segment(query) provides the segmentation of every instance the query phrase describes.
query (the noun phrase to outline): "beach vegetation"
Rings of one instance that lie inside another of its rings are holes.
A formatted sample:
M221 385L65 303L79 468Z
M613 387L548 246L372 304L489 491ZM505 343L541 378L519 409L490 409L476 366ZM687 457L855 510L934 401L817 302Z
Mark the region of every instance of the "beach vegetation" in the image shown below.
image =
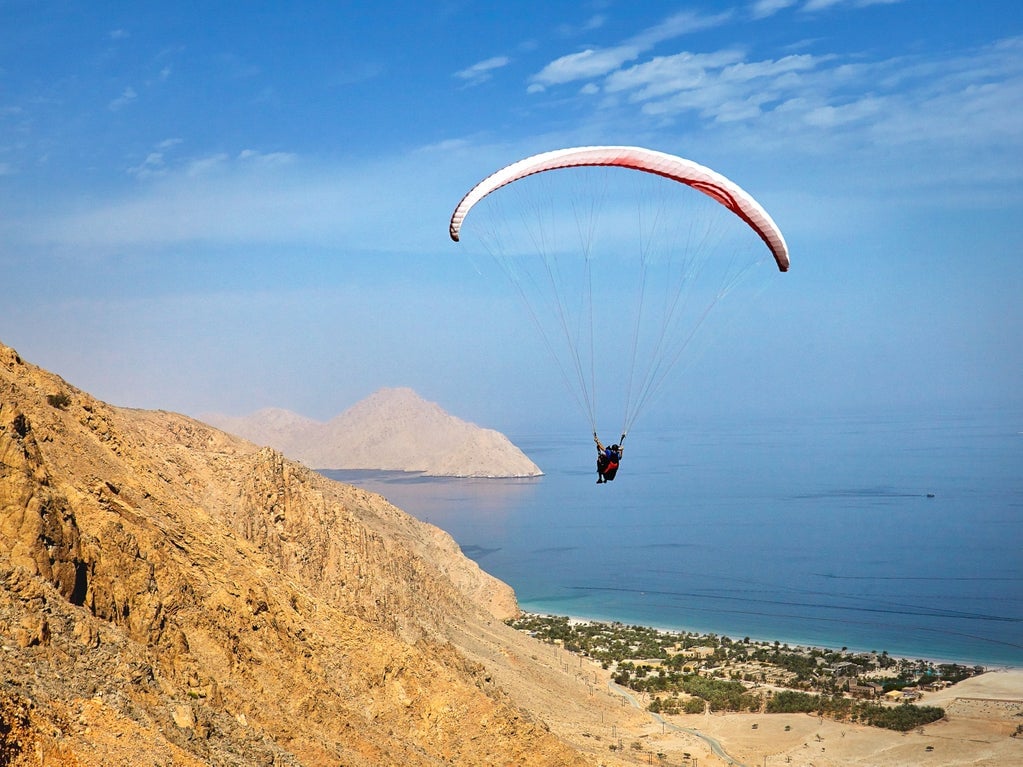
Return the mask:
M682 707L682 713L689 714L702 714L706 712L707 702L701 698L694 697L683 700Z
M561 644L569 651L584 654L601 662L615 663L628 658L667 659L667 651L663 633L656 629L640 626L629 626L619 623L606 623L583 621L572 621L568 617L525 614L509 623L513 627L526 632L543 642Z
M778 692L767 702L766 713L803 713L814 712L819 709L819 696L803 692L788 690Z
M922 706L906 703L893 707L867 703L862 703L857 705L855 713L855 719L864 724L903 732L907 732L918 727L941 720L946 715L943 708L931 706Z
M666 631L641 626L574 620L564 617L526 614L508 624L545 642L561 645L568 651L591 657L611 672L614 683L651 696L650 711L671 715L725 712L808 713L840 721L848 721L905 732L945 717L942 708L904 703L896 705L852 698L853 692L869 697L879 691L904 690L911 695L922 686L953 684L983 671L983 667L891 658L887 652L856 653L765 642L740 641L716 635ZM881 680L871 681L878 674L884 674Z

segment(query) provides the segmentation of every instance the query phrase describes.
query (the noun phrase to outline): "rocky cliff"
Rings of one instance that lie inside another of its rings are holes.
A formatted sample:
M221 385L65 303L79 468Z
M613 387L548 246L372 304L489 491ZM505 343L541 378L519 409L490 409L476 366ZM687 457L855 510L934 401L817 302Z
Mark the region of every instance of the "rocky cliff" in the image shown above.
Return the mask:
M551 733L545 723L519 705L528 696L546 695L535 709L556 716L573 696L558 675L549 676L536 660L536 649L500 622L517 611L512 591L463 557L450 536L405 514L379 497L326 479L281 455L177 414L117 408L100 402L0 345L0 721L0 763L19 765L389 765L569 765L590 763Z
M448 414L436 403L428 402L407 387L379 390L326 423L321 423L282 409L268 408L243 417L205 414L201 418L212 425L260 444L276 448L289 457L315 469L368 469L417 472L433 476L474 477L525 477L542 475L541 469L504 435L495 430L483 428Z

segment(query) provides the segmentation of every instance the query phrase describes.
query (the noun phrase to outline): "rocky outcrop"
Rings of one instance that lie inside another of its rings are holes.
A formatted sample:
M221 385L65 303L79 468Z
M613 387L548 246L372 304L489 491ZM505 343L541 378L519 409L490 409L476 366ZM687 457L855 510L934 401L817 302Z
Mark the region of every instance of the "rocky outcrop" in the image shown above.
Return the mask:
M416 472L431 476L470 477L528 477L541 475L543 471L504 435L451 416L436 404L424 400L409 388L381 389L327 423L320 423L281 409L265 409L242 418L210 414L204 415L203 420L254 442L276 448L289 457L315 469L362 469Z
M0 687L0 762L5 764L134 765L142 752L155 763L246 765L518 764L567 765L588 763L512 700L474 653L458 649L483 640L516 642L499 620L517 612L513 593L462 555L448 534L415 520L373 494L330 481L282 455L172 413L120 409L98 401L0 346L0 638L4 670Z

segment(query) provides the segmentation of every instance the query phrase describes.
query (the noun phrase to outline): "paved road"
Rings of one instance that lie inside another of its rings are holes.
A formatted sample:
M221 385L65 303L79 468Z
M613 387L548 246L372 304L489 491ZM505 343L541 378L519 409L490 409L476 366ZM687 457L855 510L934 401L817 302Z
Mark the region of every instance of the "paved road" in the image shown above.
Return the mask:
M689 734L699 738L709 745L713 753L720 757L729 765L733 767L749 767L728 754L717 740L694 729L679 726L667 721L659 714L650 712L651 716L663 726L672 730ZM643 708L637 698L626 688L612 681L609 681L609 691L625 698L635 707L641 709Z

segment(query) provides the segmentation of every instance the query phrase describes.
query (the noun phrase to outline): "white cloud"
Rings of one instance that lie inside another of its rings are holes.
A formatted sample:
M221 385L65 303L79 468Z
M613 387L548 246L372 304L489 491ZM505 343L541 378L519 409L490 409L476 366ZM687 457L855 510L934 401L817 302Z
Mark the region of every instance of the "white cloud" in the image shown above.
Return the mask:
M607 17L602 14L595 14L586 19L581 25L563 24L559 25L557 31L562 37L569 38L576 38L582 34L602 28L607 23Z
M632 46L623 45L618 47L600 50L590 49L564 56L548 64L533 78L533 85L547 86L560 84L603 76L617 69L627 62L639 57L641 50Z
M540 92L550 87L583 80L593 80L608 76L613 77L624 66L641 58L644 53L667 41L724 25L736 17L732 11L709 15L687 11L677 13L625 40L621 44L602 48L590 48L558 57L549 63L530 79L528 89L530 93ZM785 9L796 5L802 0L756 0L748 8L753 19L764 19ZM894 4L905 0L805 0L804 11L820 11L830 7L844 4L860 7L881 4ZM581 91L588 94L594 90L592 86Z
M124 88L120 96L114 99L108 104L108 108L112 111L116 111L133 102L137 99L138 93L131 87L129 86Z
M802 120L806 125L823 128L833 128L876 118L885 110L886 102L881 99L868 97L861 100L835 106L824 104L808 107L803 114ZM796 102L788 102L792 107Z
M509 57L505 56L495 56L482 61L455 73L456 77L465 81L470 85L476 85L490 79L494 70L507 66L511 61Z
M750 12L753 18L758 19L766 18L796 4L799 0L756 0L750 8Z
M238 159L244 162L267 168L278 167L282 167L294 163L297 159L297 155L293 153L281 152L274 152L266 153L255 150L246 149L241 151L238 156Z
M693 111L707 119L719 122L731 122L756 118L766 109L804 93L814 84L807 81L806 75L813 75L822 60L808 55L787 56L777 60L746 62L742 50L727 49L708 54L684 53L658 58L612 74L604 83L605 92L625 95L631 102L642 104L643 112L649 115L671 116Z
M163 176L168 172L167 159L167 154L183 142L178 138L170 138L158 142L156 146L141 162L127 168L127 174L142 180Z
M681 12L673 15L659 23L642 31L627 41L628 44L637 46L646 51L658 44L672 39L721 26L733 18L733 12L727 11L722 13L711 15L707 15L691 12Z
M685 90L695 89L708 84L713 72L719 72L726 66L741 62L743 53L737 50L724 50L709 54L681 53L670 56L657 57L647 62L614 73L605 81L605 91L613 93L631 91L634 100L643 101Z
M658 44L677 37L723 24L732 15L728 13L708 16L685 12L676 14L628 39L620 45L601 49L588 49L560 57L549 63L538 73L531 78L529 92L537 92L551 86L604 76L637 59L640 55Z
M164 156L162 152L154 152L149 153L142 162L137 165L129 167L127 172L131 175L141 179L146 179L161 175L165 172Z
M221 168L225 167L228 161L228 155L225 153L217 153L209 156L194 159L189 162L187 166L186 175L190 177L197 177L206 176Z
M748 82L761 78L776 78L791 72L807 72L816 69L822 60L810 55L789 55L780 59L755 62L740 62L726 67L723 71L723 78L735 82Z
M802 9L808 12L814 12L828 9L835 6L844 5L850 5L854 7L859 8L875 5L889 5L903 2L906 0L807 0Z
M934 152L945 136L960 143L972 135L977 143L996 142L999 156L1014 148L1023 151L1023 38L1013 38L951 58L921 54L874 60L859 55L803 54L749 60L744 49L728 48L707 52L683 51L667 55L648 56L653 41L670 38L688 25L719 23L719 18L679 15L615 46L579 52L558 58L533 77L532 92L567 83L582 82L579 95L607 94L610 98L595 103L603 118L630 119L629 106L654 119L661 130L670 122L695 115L706 125L757 126L757 134L823 151L843 152L856 148L896 146L909 157ZM761 12L782 7L783 0L755 4ZM1004 166L996 171L1004 178L1019 172ZM846 0L850 7L864 5L871 0ZM827 0L815 0L813 8L824 9ZM974 150L957 145L964 157Z

